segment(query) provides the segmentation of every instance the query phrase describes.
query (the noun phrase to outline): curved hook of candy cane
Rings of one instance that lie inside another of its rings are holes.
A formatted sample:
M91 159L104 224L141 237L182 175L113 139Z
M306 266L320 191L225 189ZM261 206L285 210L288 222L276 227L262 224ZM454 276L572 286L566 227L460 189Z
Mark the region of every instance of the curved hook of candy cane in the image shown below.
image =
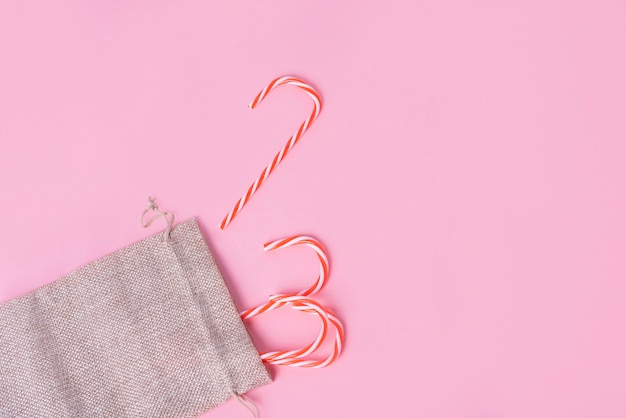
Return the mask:
M219 227L223 230L228 226L274 170L282 160L285 157L320 114L322 105L321 97L315 89L303 81L295 77L289 76L283 76L275 79L258 94L253 101L249 104L249 108L254 109L272 91L280 85L294 85L305 91L313 101L314 107L310 114L291 137L282 149L277 153L273 159L266 167L257 179L250 186L247 191L237 202L233 208L226 216Z
M320 272L318 277L314 284L310 288L302 290L296 294L306 296L318 293L325 285L330 270L330 266L327 254L321 243L314 238L309 236L294 236L267 243L263 246L265 251L270 251L295 245L305 245L315 251L320 263Z
M329 275L330 267L328 257L324 248L321 243L314 238L309 236L294 236L267 243L263 246L265 251L270 251L295 245L305 245L315 251L320 263L320 272L317 279L312 286L306 289L299 291L296 295L307 296L315 294L323 288ZM251 308L240 313L242 319L247 319L282 306L280 300L272 300L253 308Z
M308 312L314 312L318 314L322 320L322 329L314 342L303 349L287 351L277 351L265 353L261 355L262 360L269 364L284 365L295 367L322 368L332 364L339 356L341 352L345 335L343 326L340 320L329 311L313 300L302 296L292 296L278 295L270 297L273 300L280 301L282 306L286 304L291 304L293 309ZM332 352L325 359L315 360L304 358L317 350L326 337L329 323L335 328L335 340Z
M284 306L291 303L293 310L302 310L306 308L308 313L316 313L320 318L322 322L322 326L318 335L314 341L310 344L301 349L286 351L274 351L261 354L261 358L266 362L270 361L281 360L289 358L302 358L314 352L326 338L329 326L329 320L327 315L323 308L316 302L310 299L300 296L277 295L269 297L271 301L280 302L278 306Z

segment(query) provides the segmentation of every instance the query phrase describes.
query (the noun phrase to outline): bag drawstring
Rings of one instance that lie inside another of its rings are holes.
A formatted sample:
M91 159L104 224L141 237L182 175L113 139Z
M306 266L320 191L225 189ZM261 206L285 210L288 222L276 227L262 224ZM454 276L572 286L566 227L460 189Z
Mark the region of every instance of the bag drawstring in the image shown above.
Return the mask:
M164 241L168 242L170 238L170 233L173 226L174 218L173 213L165 211L161 211L158 207L153 197L148 197L148 206L142 213L140 221L143 228L149 227L153 222L162 217L165 218L167 225L164 235ZM149 211L153 211L158 213L146 221L145 218Z
M233 390L231 390L232 397L237 400L238 403L243 407L250 412L251 415L255 418L260 418L260 415L258 409L254 403L242 395L238 394Z

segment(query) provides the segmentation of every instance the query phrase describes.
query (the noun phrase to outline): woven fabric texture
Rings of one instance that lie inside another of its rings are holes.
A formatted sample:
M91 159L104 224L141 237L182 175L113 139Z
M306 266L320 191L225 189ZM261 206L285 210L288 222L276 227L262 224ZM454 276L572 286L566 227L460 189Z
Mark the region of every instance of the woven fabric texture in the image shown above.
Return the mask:
M87 265L42 288L0 305L0 417L193 417L232 398L231 390L239 394L270 382L270 378L241 320L227 288L195 220L190 219L174 227L166 244L162 232L113 253Z

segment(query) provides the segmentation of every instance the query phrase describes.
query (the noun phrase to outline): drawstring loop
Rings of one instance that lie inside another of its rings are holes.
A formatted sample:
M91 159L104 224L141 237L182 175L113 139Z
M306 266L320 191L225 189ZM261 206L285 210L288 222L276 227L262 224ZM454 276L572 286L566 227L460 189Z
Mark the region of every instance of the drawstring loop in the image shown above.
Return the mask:
M142 213L140 221L143 228L149 227L153 222L162 217L165 218L167 225L164 236L164 241L168 242L170 238L170 233L173 226L174 218L173 213L165 211L161 211L156 203L156 199L152 197L148 197L148 206ZM151 219L145 220L146 216L150 211L157 212Z

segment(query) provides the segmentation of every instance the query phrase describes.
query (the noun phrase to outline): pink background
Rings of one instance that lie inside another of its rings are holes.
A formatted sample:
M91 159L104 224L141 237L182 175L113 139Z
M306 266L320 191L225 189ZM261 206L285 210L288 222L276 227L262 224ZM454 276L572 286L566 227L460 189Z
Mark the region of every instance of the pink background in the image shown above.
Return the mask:
M162 208L174 211L178 220L198 217L240 308L263 302L269 293L303 288L313 281L317 267L314 256L303 247L264 254L262 243L291 234L310 233L326 243L333 261L330 282L318 299L334 309L348 326L344 356L329 369L309 370L271 367L276 382L248 394L266 417L626 417L626 302L626 190L626 3L622 1L319 1L0 1L0 300L4 301L49 282L90 261L158 231L140 229L138 219L148 195L156 195ZM298 75L317 86L326 104L318 121L230 227L220 232L217 224L311 109L310 98L293 87L281 87L253 112L246 105L271 78L286 74ZM317 321L284 309L251 324L250 331L261 350L299 347L316 334ZM233 400L206 415L214 418L248 416Z

